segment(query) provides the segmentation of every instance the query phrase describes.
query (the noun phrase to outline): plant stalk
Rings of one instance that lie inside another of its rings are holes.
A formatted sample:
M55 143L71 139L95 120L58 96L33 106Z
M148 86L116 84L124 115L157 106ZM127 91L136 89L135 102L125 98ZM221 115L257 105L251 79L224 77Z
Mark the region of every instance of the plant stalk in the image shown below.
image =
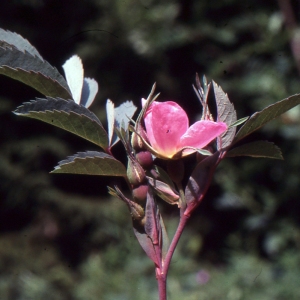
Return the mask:
M182 213L178 226L171 243L165 258L162 265L162 269L156 269L157 275L158 286L159 294L159 300L167 300L167 292L166 288L167 276L170 264L172 257L177 245L182 233L189 218L190 217L183 214Z

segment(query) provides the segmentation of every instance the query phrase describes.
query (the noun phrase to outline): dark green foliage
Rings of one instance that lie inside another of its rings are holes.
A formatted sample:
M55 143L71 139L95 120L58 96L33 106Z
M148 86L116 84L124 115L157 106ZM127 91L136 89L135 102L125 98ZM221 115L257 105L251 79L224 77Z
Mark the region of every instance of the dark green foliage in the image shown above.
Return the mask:
M65 99L71 99L71 94L66 81L59 72L46 61L44 60L33 46L29 44L27 40L23 39L17 34L1 29L0 34L0 73L22 82L34 88L38 91L46 96L50 96L55 97L59 96Z
M245 144L241 146L235 148L230 151L226 154L226 157L247 156L257 157L261 157L277 159L283 159L281 151L277 146L272 143L265 141L256 141L254 142Z
M38 98L29 102L25 103L17 108L14 112L15 114L40 120L73 133L105 149L108 147L108 136L99 119L89 110L83 106L77 104L72 100L67 101L60 98L52 98L48 97L47 99Z
M102 152L90 151L85 152L80 152L75 155L71 156L64 160L59 162L59 165L50 173L65 173L76 174L89 175L112 176L117 176L126 177L126 169L124 165L113 157L112 156Z
M76 4L72 1L9 1L1 9L1 27L19 33L38 49L39 53L62 73L61 66L67 58L76 53L83 58L86 76L98 79L100 90L91 110L106 125L104 106L108 97L117 105L131 98L140 109L140 97L146 97L153 82L157 81L157 92L161 92L161 100L175 100L187 110L192 124L200 114L198 101L191 86L196 72L216 81L229 96L235 107L238 119L299 92L299 76L290 50L289 35L285 30L275 1L132 1L101 1L91 0ZM116 179L91 176L48 174L59 161L77 151L100 150L88 142L36 120L18 118L11 113L14 108L38 96L35 91L18 82L2 76L0 92L0 141L0 259L1 263L0 294L3 299L155 299L157 295L152 263L140 250L131 228L128 210L122 202L107 197L107 185L113 186ZM299 259L300 189L299 175L300 119L300 108L295 108L244 140L245 145L259 139L272 141L282 149L284 161L245 157L227 158L219 165L211 188L188 225L188 230L184 233L170 270L169 285L170 299L261 299L265 300L299 299ZM210 283L200 286L196 279L199 269L207 269L210 274ZM173 230L172 215L177 211L163 205L160 210L168 215L166 226ZM124 158L117 144L113 151L120 160ZM298 8L294 1L295 16Z

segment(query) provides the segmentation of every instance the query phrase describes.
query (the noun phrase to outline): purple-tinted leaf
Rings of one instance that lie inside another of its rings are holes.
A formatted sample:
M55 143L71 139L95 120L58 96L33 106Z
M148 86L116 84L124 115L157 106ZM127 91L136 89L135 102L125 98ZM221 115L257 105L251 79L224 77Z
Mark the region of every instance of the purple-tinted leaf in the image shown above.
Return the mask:
M59 165L50 173L64 173L77 174L90 175L113 176L119 176L126 177L126 169L124 165L113 157L105 153L93 151L88 151L86 152L80 152L75 155L71 156L64 160L59 162Z
M235 122L236 122L237 118L236 112L233 105L230 101L226 93L224 93L224 92L220 86L218 86L213 80L213 85L215 96L216 101L217 109L218 120L217 121L226 123L228 127ZM232 142L234 138L236 131L236 127L232 127L227 130L224 134L217 138L217 144L218 150L223 149L230 145Z
M163 220L161 216L161 214L159 214L159 219L161 230L161 236L159 240L160 244L160 247L162 255L162 259L164 260L166 255L169 248L170 243L169 240L168 236Z
M163 228L163 233L161 225L164 227L158 208L157 203L156 205L153 195L153 193L150 188L147 195L147 201L145 210L145 214L146 220L145 218L144 232L136 227L134 222L134 231L137 238L141 246L148 256L157 266L161 267L161 251L162 247L168 247L168 240L166 235L165 228Z
M59 98L56 99L47 97L47 99L38 98L29 102L25 103L17 108L14 112L15 114L37 119L61 128L73 133L94 143L106 150L108 146L108 139L107 134L100 121L95 114L83 106L77 104L71 100L67 101Z
M23 52L11 46L6 46L4 47L0 47L0 74L2 74L22 82L25 84L30 86L46 96L55 97L60 97L66 99L72 99L71 93L67 84L63 76L58 72L56 68L52 67L47 61L40 59L40 57L31 55L27 52Z
M185 194L187 206L187 208L184 213L188 216L194 208L198 206L206 192L209 186L215 169L217 165L219 156L219 152L216 152L215 154L206 158L199 163L193 171L189 179L185 190Z
M266 141L256 141L254 142L248 143L235 148L234 148L228 152L227 151L226 157L247 156L256 157L260 157L278 159L283 159L282 154L279 147L278 147L273 143Z
M267 123L272 120L294 107L300 104L300 94L297 94L277 102L267 107L261 111L253 114L248 120L240 129L236 135L233 142L235 143L248 135L253 132L260 128Z
M153 245L152 241L148 235L144 232L143 231L139 231L139 229L135 228L135 226L134 225L133 230L138 241L142 248L150 259L158 266L160 265L159 262L158 258L156 254L155 249Z
M151 239L154 245L158 245L159 241L160 229L160 224L158 224L157 215L157 204L156 204L153 196L153 192L149 188L147 195L147 201L145 211L146 220L145 227L145 231L147 234Z

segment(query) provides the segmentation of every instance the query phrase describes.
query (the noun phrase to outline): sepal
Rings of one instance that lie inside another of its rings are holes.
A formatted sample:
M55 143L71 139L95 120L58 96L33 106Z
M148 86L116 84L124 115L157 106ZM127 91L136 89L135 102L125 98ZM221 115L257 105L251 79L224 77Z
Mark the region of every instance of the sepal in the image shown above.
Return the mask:
M163 200L170 204L175 205L179 205L179 199L180 197L176 190L172 189L173 188L169 185L161 181L154 179L150 177L147 177L148 181L148 182L150 185L154 190L157 195L158 196Z

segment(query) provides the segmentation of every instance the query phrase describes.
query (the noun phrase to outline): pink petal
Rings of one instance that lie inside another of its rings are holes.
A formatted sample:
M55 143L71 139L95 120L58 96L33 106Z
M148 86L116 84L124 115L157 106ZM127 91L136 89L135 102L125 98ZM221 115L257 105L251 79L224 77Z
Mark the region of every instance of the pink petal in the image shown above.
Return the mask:
M181 138L180 143L180 149L184 147L188 146L200 149L206 146L207 145L218 136L223 133L227 130L227 126L225 123L221 122L216 122L204 120L203 121L199 121L193 124Z
M179 145L181 136L185 133L188 128L188 118L185 112L177 103L171 101L159 103L160 102L154 102L149 108L145 116L145 124L148 138L153 148L161 154L168 157L172 157L176 152Z

